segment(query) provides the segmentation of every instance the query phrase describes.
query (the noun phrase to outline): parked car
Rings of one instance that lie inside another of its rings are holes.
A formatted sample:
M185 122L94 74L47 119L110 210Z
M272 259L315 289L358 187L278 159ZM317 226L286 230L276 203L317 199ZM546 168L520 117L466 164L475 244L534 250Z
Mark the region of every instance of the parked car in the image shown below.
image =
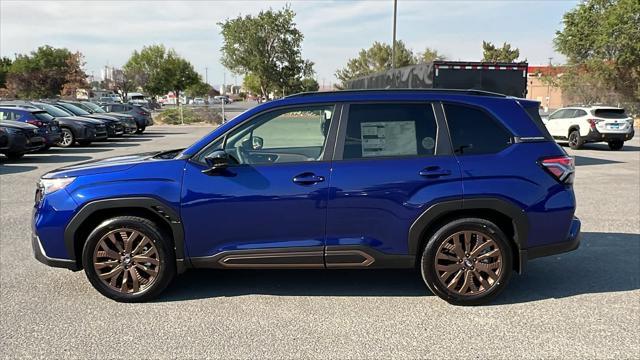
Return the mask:
M579 246L580 221L574 216L573 159L550 137L537 113L539 102L476 91L398 91L387 90L316 93L291 96L252 108L185 149L99 160L52 171L43 176L37 189L32 242L36 258L46 264L75 270L84 269L90 283L105 296L120 301L144 301L158 295L186 267L230 269L247 268L419 268L424 281L433 293L453 304L480 304L492 299L505 288L513 271L522 272L528 260L572 250Z
M192 104L195 105L205 105L206 103L204 99L205 98L195 98L192 100Z
M0 152L11 159L19 159L26 153L37 151L45 146L45 142L43 137L39 135L39 130L36 126L23 122L8 120L0 120Z
M0 120L9 120L27 123L38 127L39 131L39 136L43 137L44 141L44 145L42 149L46 150L60 142L62 137L60 128L58 122L54 120L54 118L45 111L37 109L33 109L11 106L2 106L0 103Z
M133 133L137 131L137 124L134 117L130 115L120 113L106 112L103 108L96 104L92 103L88 101L79 101L75 102L71 101L66 101L66 102L78 107L92 114L106 115L118 119L122 124L124 128L124 133L129 134Z
M151 112L150 110L139 105L133 104L115 104L106 104L101 107L105 110L110 113L122 113L131 115L134 117L138 127L136 133L141 134L145 131L146 127L153 125L153 121L151 116Z
M128 93L126 97L129 104L137 104L143 106L147 106L149 102L145 97L143 94L134 92L132 93Z
M105 122L95 119L78 116L76 116L62 108L47 103L35 102L29 102L28 106L32 106L46 111L58 121L61 131L62 137L60 141L57 145L61 147L69 147L77 143L81 145L86 146L95 141L102 141L106 140L108 136Z
M559 142L567 142L572 149L580 149L585 143L600 142L607 142L610 150L619 150L623 148L624 142L633 138L634 132L633 119L625 113L624 109L616 107L602 106L577 106L558 109L549 116L545 124L551 135Z
M213 99L214 103L219 103L217 104L224 102L224 104L228 104L232 102L232 101L228 96L224 95L218 95L220 96L215 96Z
M123 122L113 117L105 115L99 114L93 114L72 104L66 102L60 101L52 103L56 106L60 107L76 116L80 116L99 120L105 123L108 133L108 137L113 137L122 136L124 133L124 126Z

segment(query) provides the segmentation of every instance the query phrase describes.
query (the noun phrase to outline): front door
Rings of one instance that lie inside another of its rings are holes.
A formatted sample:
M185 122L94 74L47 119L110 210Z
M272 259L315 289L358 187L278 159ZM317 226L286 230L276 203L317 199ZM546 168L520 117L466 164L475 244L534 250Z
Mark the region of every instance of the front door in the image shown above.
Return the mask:
M444 119L436 120L435 112L443 113L440 104L421 102L395 103L353 103L341 112L346 120L341 122L331 178L327 225L327 243L325 257L326 267L401 267L412 266L414 259L408 240L410 226L429 206L443 200L462 198L462 186L461 175L457 161L451 150Z
M187 163L182 190L182 216L188 252L195 266L210 267L324 267L323 252L325 237L326 213L330 167L328 146L329 128L336 109L331 104L287 108L263 113L247 121L229 132L224 139L217 140ZM224 171L207 174L202 172L206 167L204 159L209 153L223 148L234 163Z

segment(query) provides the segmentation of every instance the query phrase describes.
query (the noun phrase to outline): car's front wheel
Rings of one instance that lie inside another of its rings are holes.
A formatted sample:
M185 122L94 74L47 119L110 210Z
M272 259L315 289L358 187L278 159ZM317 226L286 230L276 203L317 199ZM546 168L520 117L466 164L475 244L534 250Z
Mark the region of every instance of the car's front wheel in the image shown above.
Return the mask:
M623 149L624 143L622 140L614 140L608 142L608 145L610 149L615 151Z
M448 302L457 305L476 305L488 302L496 296L505 288L512 272L512 254L510 245L506 237L499 227L487 220L476 218L463 218L451 222L443 226L434 233L428 241L423 252L421 262L421 270L424 281L433 293Z
M145 218L129 216L122 216L109 219L103 222L91 232L83 249L82 260L86 275L95 289L105 296L120 302L138 302L150 300L162 292L176 275L175 257L169 238L156 224Z
M73 145L75 141L75 138L72 131L70 129L66 128L62 128L61 131L61 140L56 144L59 146L64 148L69 147Z

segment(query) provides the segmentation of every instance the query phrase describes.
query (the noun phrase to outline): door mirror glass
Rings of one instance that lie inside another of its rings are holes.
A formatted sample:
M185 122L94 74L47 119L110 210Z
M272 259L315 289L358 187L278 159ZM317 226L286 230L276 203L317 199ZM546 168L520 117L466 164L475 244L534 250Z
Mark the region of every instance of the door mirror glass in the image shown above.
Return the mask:
M252 139L252 150L261 150L263 147L264 143L264 139L261 137L257 136L253 136Z
M211 173L225 169L229 166L229 155L223 150L217 150L212 152L205 157L205 162L210 167L202 172Z

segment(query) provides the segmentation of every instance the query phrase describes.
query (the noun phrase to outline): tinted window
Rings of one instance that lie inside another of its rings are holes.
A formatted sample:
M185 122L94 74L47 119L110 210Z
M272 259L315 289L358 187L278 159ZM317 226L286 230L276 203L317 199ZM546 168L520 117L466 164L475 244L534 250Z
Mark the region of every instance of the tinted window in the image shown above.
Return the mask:
M464 106L445 104L444 106L454 151L458 155L468 155L496 153L507 147L511 142L511 134L499 124L495 119L485 112L478 109Z
M52 116L46 112L35 112L31 114L36 118L36 119L47 122L53 120L53 116Z
M54 106L48 104L38 103L35 106L46 111L50 114L55 117L65 117L72 116L73 114Z
M628 115L626 114L624 109L597 109L593 111L595 116L603 118L612 119L624 119L628 118Z
M73 105L68 103L58 103L58 107L59 106L65 109L66 109L76 115L82 116L86 115L90 115L89 114L88 112Z
M573 116L574 118L577 117L586 116L587 114L587 112L583 110L578 109L576 110L575 111L575 112Z
M548 131L541 118L540 115L539 111L537 107L526 107L525 110L529 116L534 122L537 127L540 131L542 135L543 136L548 140L552 140L552 137Z
M375 157L404 156L432 156L435 150L437 126L431 104L396 104L350 104L343 156L344 159L351 159Z

